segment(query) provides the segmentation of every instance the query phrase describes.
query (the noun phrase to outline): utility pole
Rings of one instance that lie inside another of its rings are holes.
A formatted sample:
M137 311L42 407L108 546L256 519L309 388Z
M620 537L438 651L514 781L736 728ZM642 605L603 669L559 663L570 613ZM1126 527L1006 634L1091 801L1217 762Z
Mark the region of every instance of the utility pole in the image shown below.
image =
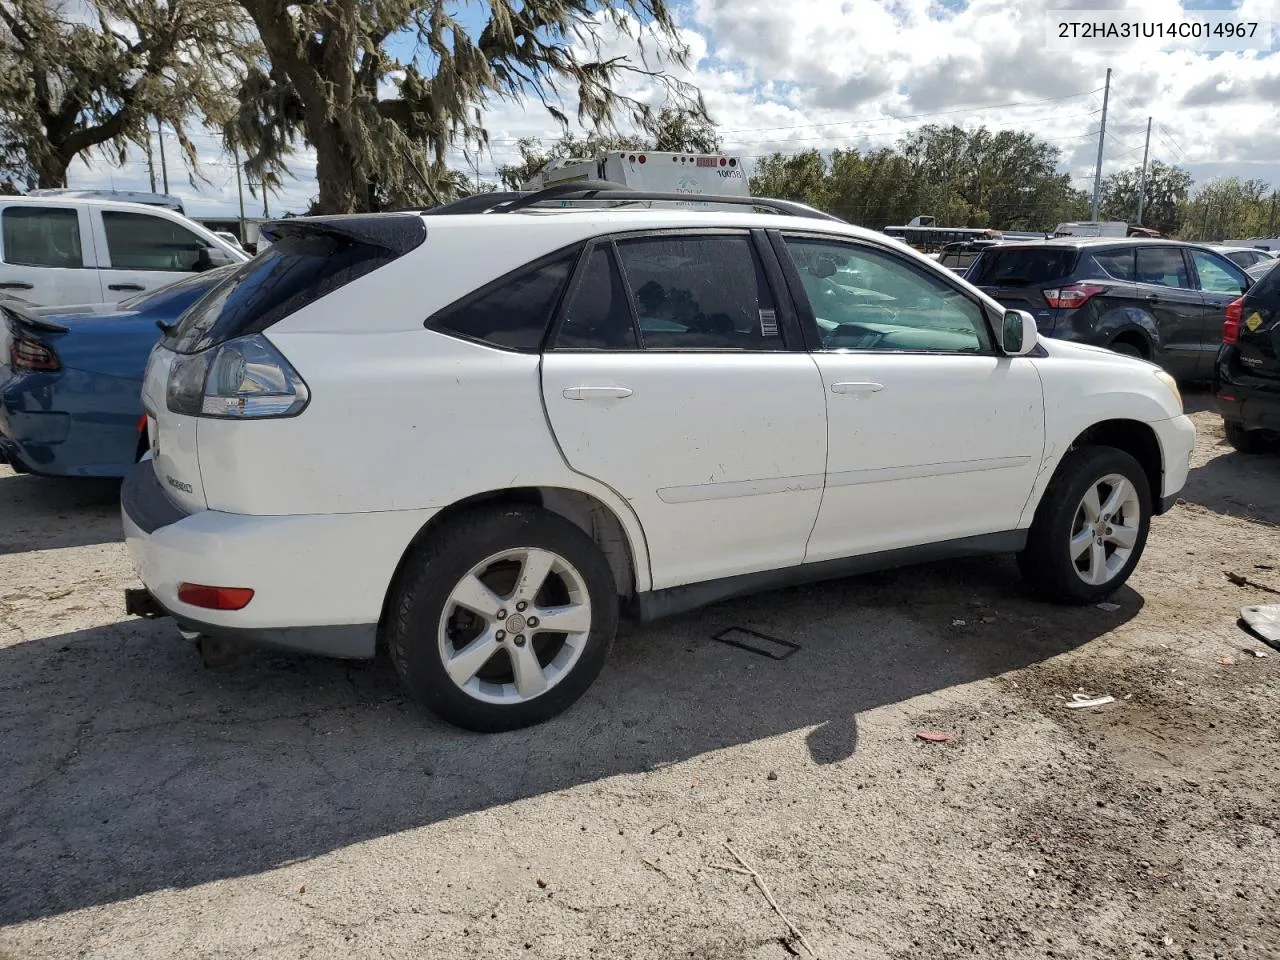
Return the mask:
M265 180L265 174L262 181L263 201L263 218L269 218L268 197L269 197Z
M1146 142L1144 148L1144 154L1140 179L1139 193L1137 215L1137 225L1141 226L1143 222L1143 213L1145 197L1145 189L1148 157L1152 122L1152 118L1149 116L1147 125Z
M1107 68L1104 89L1104 99L1102 109L1095 174L1093 196L1091 206L1091 220L1097 221L1101 184L1101 170L1102 166L1111 73L1111 68Z
M154 194L156 191L156 182L151 140L151 135L149 127L146 128L148 134L145 146L147 163L150 185L150 192Z
M1268 237L1273 237L1275 234L1276 208L1277 204L1277 191L1273 191L1270 208L1268 231Z
M157 131L159 142L164 193L168 195L169 189L169 183L168 179L163 136L163 131L160 119L157 116Z
M240 238L243 243L246 237L245 210L241 166L238 151L238 146L233 143L233 155L235 160L236 172L237 186L239 201L239 220Z

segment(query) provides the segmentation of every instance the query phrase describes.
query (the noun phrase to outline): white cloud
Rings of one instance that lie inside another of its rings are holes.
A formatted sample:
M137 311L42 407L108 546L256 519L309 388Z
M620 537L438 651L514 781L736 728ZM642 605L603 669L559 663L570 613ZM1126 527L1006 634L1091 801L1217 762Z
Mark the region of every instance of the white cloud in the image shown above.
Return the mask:
M783 4L774 0L694 0L679 9L683 36L692 51L690 69L679 73L699 85L730 149L745 156L818 147L882 147L925 121L1034 131L1062 150L1063 164L1083 187L1091 184L1097 140L1103 74L1113 68L1104 172L1140 163L1147 115L1155 117L1152 157L1189 166L1197 176L1259 176L1280 186L1280 136L1272 132L1273 105L1280 96L1280 54L1226 53L1211 55L1184 50L1136 49L1120 53L1079 50L1068 55L1044 49L1046 8L1123 8L1135 19L1168 20L1173 0L807 0ZM493 150L478 163L482 177L515 158L515 140L522 136L556 137L556 124L539 106L494 101L485 112ZM197 214L224 214L236 210L234 170L224 161L215 164L216 142L200 141L212 187L189 191L180 172L170 182ZM90 173L77 164L71 173L74 186L113 180L119 188L146 189L145 165L139 155L121 172L98 163ZM292 164L300 178L272 208L302 210L315 194L312 159L300 157ZM1241 19L1280 19L1277 0L1241 0ZM657 86L634 77L626 81L628 92L657 103L663 95ZM635 53L630 40L610 37L604 47L611 53ZM175 143L169 151L171 168L178 163Z

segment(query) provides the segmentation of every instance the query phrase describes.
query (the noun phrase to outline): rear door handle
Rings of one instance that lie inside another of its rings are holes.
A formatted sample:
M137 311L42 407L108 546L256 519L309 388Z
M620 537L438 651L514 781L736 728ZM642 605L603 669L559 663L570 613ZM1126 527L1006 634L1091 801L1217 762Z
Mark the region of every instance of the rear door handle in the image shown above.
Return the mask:
M840 394L869 394L878 392L884 389L884 385L876 382L836 382L831 384L830 388L833 393Z
M142 285L131 283L108 284L108 289L112 291L144 291L146 288Z
M13 281L0 283L0 289L14 289L29 290L33 289L33 284L27 282Z
M562 395L566 400L619 399L629 397L633 392L630 388L623 386L593 386L582 385L563 388Z
M1145 301L1152 304L1160 303L1160 298L1153 294L1149 294L1144 297Z

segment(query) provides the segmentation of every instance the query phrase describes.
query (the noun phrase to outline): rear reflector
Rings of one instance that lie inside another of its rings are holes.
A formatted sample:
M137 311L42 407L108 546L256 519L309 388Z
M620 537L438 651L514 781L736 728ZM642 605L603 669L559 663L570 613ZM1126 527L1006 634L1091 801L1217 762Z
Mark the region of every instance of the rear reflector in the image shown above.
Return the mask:
M1225 319L1223 327L1223 343L1227 345L1233 345L1238 343L1240 327L1242 318L1244 297L1235 300L1228 305L1225 312Z
M178 599L184 603L205 609L233 611L243 609L252 600L254 593L253 589L238 587L218 587L187 583L180 583L178 590Z

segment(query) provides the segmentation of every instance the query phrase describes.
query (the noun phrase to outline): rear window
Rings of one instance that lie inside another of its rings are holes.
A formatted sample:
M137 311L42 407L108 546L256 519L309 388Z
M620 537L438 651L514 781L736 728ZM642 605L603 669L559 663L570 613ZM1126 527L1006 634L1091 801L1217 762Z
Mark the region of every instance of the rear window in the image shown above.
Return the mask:
M1011 248L994 247L986 250L974 266L968 279L972 283L983 286L1027 286L1053 282L1069 275L1073 270L1077 257L1077 250L1067 248Z
M197 302L183 316L176 328L164 339L164 345L180 353L194 353L233 338L262 331L313 302L398 258L421 243L426 234L420 217L364 216L292 221L278 227L277 238L267 250L239 267Z

